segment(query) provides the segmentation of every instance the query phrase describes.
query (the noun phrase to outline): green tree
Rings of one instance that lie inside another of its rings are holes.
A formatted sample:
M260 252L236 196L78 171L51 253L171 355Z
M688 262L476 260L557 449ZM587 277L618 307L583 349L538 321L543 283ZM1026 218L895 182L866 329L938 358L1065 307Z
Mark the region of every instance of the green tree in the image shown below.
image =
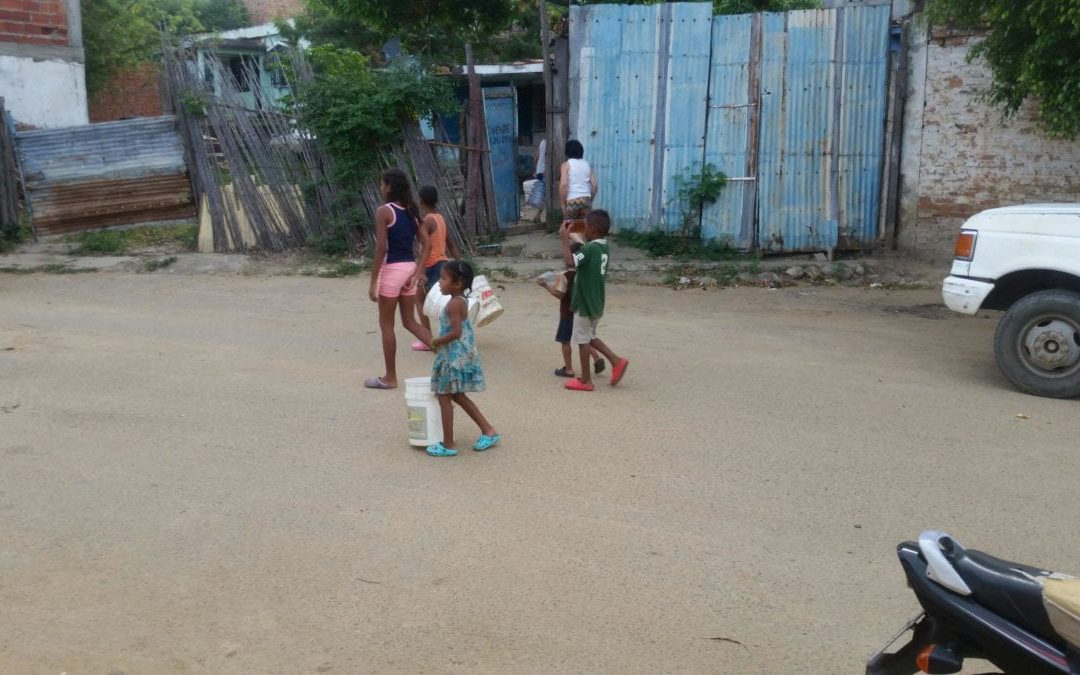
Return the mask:
M821 0L711 0L714 10L714 14L738 14L762 12L778 12L795 10L816 9L821 7ZM626 0L621 4L657 4L663 0ZM574 4L602 4L611 0L583 0Z
M120 72L134 67L152 57L156 44L156 29L148 6L139 0L91 0L82 4L82 19L85 49L85 64L87 88L91 96L101 90L113 76Z
M929 17L932 22L973 29L985 29L988 33L971 50L970 59L984 59L994 78L984 97L1002 107L1006 115L1013 116L1027 99L1038 101L1040 124L1049 135L1073 139L1080 136L1080 0L930 0Z
M246 7L238 0L203 0L198 4L197 14L205 30L213 32L236 29L252 25Z
M160 29L165 29L174 36L236 28L250 24L247 13L239 0L89 0L82 3L82 17L85 47L87 88L91 95L102 90L113 76L153 59L160 48Z
M315 45L330 45L355 50L365 55L373 66L384 65L383 46L397 36L401 41L404 51L427 62L445 65L461 65L464 61L464 43L471 42L478 61L511 61L541 57L539 12L535 0L517 0L505 4L510 7L499 24L494 20L480 25L470 20L453 21L435 18L425 26L412 25L407 27L393 20L386 21L342 9L342 3L334 0L305 0L305 10L291 22L278 22L279 31L294 45L302 38Z
M282 36L295 45L303 38L315 46L331 46L352 50L361 54L372 64L380 64L382 60L382 47L386 40L373 28L365 22L341 18L324 0L305 0L303 12L294 18L291 22L279 20L277 26Z
M402 141L401 122L403 118L429 118L434 112L449 113L457 110L450 83L447 78L435 76L417 66L397 65L375 70L364 55L354 50L324 45L311 48L307 54L315 74L310 82L297 82L291 105L305 127L335 159L338 183L348 190L356 190L381 168L380 152L389 150Z
M821 7L820 0L713 0L714 14L739 14L761 12L765 11L772 12L779 12L797 10L816 9Z
M369 30L379 36L380 44L396 37L400 39L404 51L425 60L443 63L460 63L464 43L478 44L510 27L518 4L512 0L472 0L453 2L442 0L414 0L407 2L400 0L322 0L336 17L362 30Z
M197 0L142 0L144 8L143 12L150 17L154 26L166 29L172 35L180 36L201 33L207 30L203 23L200 14L202 3ZM156 47L156 42L160 37L155 29L151 38Z

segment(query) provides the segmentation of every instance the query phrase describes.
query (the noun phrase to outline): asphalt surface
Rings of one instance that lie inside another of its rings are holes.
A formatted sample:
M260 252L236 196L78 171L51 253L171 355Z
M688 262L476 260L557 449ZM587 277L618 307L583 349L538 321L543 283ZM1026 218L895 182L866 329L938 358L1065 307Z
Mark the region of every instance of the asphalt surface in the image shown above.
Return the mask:
M505 439L498 450L435 460L407 446L403 392L363 391L362 378L382 373L375 314L363 279L101 274L0 276L0 673L591 672L851 673L917 610L893 553L895 544L929 527L949 530L970 548L1080 573L1079 402L1032 398L1010 390L992 362L993 319L954 316L937 306L937 292L839 288L745 289L703 292L622 286L611 287L602 337L633 362L622 385L588 394L565 392L551 373L560 361L553 337L558 306L541 289L520 283L499 292L507 314L478 335L490 390L475 398ZM427 375L431 357L407 352L401 336L401 375ZM476 430L459 414L459 437L473 439Z

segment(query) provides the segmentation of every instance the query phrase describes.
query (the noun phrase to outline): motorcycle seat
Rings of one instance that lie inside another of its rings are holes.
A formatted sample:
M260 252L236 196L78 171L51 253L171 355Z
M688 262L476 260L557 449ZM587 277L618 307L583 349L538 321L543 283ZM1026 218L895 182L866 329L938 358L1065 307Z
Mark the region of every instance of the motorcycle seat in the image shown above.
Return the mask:
M1050 576L1050 572L1029 566L1000 559L979 551L969 549L956 551L952 559L953 566L972 592L972 597L984 607L1054 643L1062 643L1062 637L1051 623L1043 603L1043 586L1039 578Z
M1072 578L1049 578L1045 580L1044 595L1044 603L1050 622L1059 634L1063 637L1075 648L1080 650L1080 579Z

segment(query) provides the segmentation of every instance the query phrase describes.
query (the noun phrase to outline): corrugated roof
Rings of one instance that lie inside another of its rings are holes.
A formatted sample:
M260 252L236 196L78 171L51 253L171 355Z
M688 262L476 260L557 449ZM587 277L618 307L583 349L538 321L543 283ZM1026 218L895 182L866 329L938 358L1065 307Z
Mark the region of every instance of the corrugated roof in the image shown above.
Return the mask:
M65 128L19 132L18 143L26 179L31 188L40 183L59 183L77 181L87 177L100 178L121 178L154 174L183 173L186 169L182 142L175 129L175 117L164 117L137 119Z
M194 215L193 198L187 173L183 147L172 116L130 120L57 129L21 132L16 139L35 224L39 232L49 234L113 225L176 219Z
M890 6L884 5L853 11L849 8L841 10L843 19L843 43L840 133L839 147L840 243L843 248L871 243L878 237L878 220L882 191L882 169L885 153L884 144L888 77Z
M701 223L704 237L777 252L861 247L876 239L881 188L888 61L889 6L713 17L707 2L652 5L592 5L571 7L570 133L581 141L601 187L595 205L611 211L617 228L679 228L683 215L677 199L677 177L694 175L704 161L733 177L716 203L705 208ZM760 61L754 61L759 47L751 44L755 25L761 25ZM760 91L751 81L752 63L758 63ZM751 131L754 117L761 123L756 146Z
M781 14L767 14L764 23L764 40L759 227L761 248L778 251L827 250L836 246L837 224L830 210L830 176L834 102L833 52L835 40L835 10L810 10Z
M716 16L713 20L710 98L705 161L732 178L746 178L750 159L750 118L756 113L750 94L750 69L753 15ZM715 203L704 207L702 217L703 238L726 240L738 248L751 248L753 232L753 201L745 202L755 188L754 181L728 182Z
M681 230L688 205L680 203L678 180L699 174L704 160L707 107L706 93L710 76L710 59L712 32L712 7L710 3L680 3L668 5L670 13L666 25L661 25L668 33L667 88L664 113L662 118L664 147L663 159L659 174L663 192L653 206L653 219L672 231Z
M826 250L842 245L847 248L864 245L875 240L880 201L888 63L889 6L875 6L832 10L812 10L766 15L762 102L762 128L759 209L759 242L763 249L781 251Z

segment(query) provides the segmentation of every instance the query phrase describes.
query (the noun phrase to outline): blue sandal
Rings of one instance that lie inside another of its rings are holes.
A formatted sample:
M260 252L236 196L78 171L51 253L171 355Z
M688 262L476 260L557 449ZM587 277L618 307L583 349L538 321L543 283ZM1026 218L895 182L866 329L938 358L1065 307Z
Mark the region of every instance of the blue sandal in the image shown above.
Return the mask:
M441 442L427 447L426 450L427 454L434 457L451 457L455 456L459 453L454 449L445 447Z
M477 441L473 449L476 451L484 451L498 445L501 439L500 435L496 434L491 436L482 435Z

